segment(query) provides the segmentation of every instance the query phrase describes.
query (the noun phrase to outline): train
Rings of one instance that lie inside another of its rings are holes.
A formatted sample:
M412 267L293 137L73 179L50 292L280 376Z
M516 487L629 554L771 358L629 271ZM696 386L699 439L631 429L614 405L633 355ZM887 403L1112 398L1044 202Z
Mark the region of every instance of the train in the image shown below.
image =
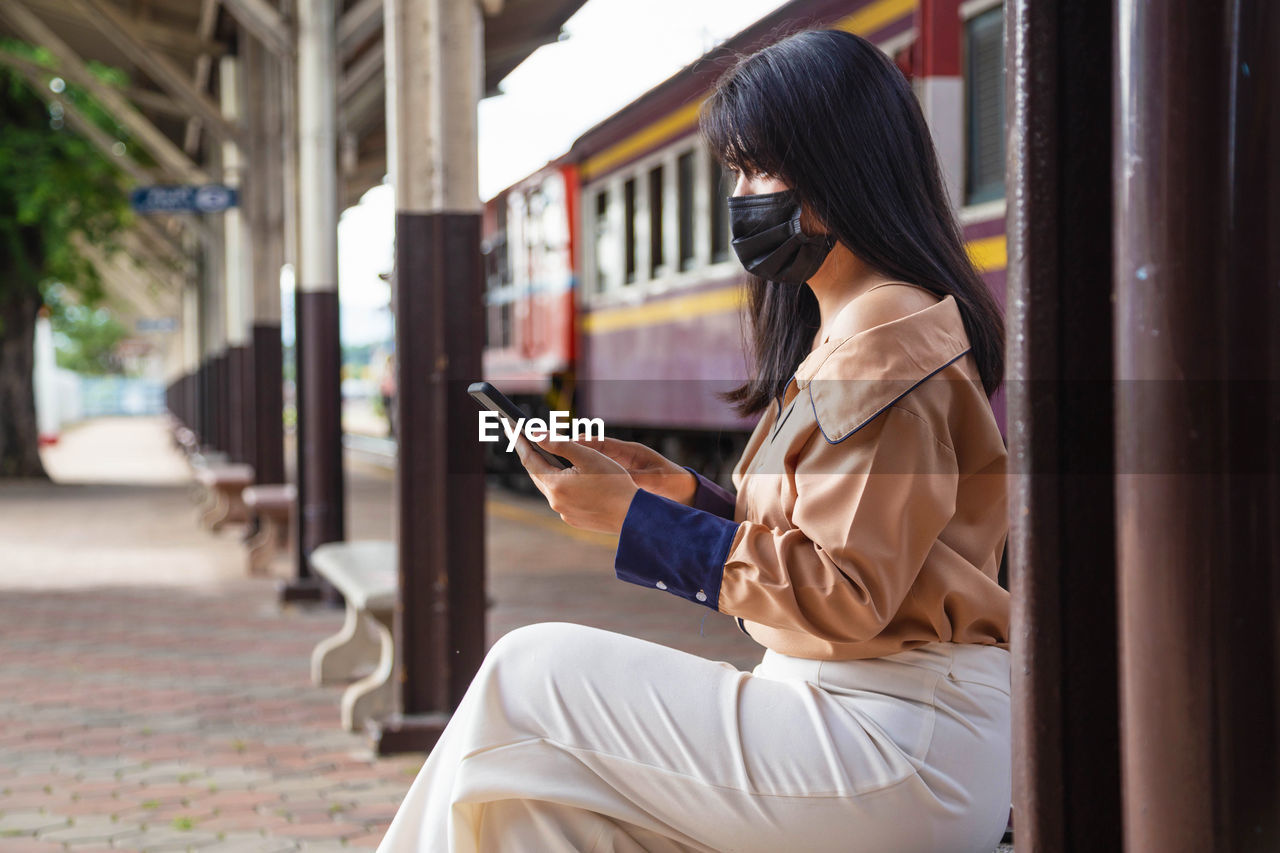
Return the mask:
M725 482L754 423L738 416L718 394L743 382L748 369L742 315L744 273L731 249L727 205L733 182L702 146L696 129L699 106L734 59L802 28L842 28L866 38L890 56L913 84L928 120L962 225L968 250L1000 305L1004 305L1005 263L1003 14L1000 0L792 0L731 38L578 137L567 152L485 202L483 222L486 321L484 375L533 415L559 408L604 420L610 435L646 442L670 457ZM510 456L494 452L491 467L518 476ZM992 397L993 412L1005 431L1003 390Z

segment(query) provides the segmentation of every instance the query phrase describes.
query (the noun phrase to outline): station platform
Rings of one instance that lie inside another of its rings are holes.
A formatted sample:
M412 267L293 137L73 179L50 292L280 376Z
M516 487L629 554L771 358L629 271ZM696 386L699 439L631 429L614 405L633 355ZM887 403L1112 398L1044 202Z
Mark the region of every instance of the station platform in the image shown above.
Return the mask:
M44 457L55 483L0 483L0 786L0 849L7 853L188 850L246 853L374 850L425 756L374 759L363 736L342 731L337 713L341 688L311 687L307 663L312 646L341 626L341 611L278 605L273 578L246 578L244 549L233 526L216 535L200 527L189 494L189 473L158 418L93 420L69 431ZM489 642L516 627L538 621L571 621L622 632L749 668L763 653L729 620L667 595L619 582L612 575L613 538L569 529L541 501L494 491L488 503ZM348 539L391 537L392 471L375 454L348 449Z

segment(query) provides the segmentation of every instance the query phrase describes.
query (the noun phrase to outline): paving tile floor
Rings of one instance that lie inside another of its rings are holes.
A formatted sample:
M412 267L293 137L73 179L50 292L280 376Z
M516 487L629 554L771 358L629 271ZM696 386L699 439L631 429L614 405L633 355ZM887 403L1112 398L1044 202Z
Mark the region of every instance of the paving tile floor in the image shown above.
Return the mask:
M246 579L239 529L213 534L198 526L185 465L168 443L159 419L92 421L70 431L44 457L58 484L0 482L0 853L199 850L203 853L269 853L374 850L424 758L422 754L376 759L363 735L340 730L337 707L341 688L313 688L308 677L310 650L342 624L337 610L278 606L272 579ZM666 595L615 581L611 570L612 538L567 529L541 501L494 491L488 504L489 641L531 621L566 620L620 631L749 669L762 652L728 620ZM375 459L347 453L348 538L388 538L392 535L391 472ZM288 573L287 555L275 568Z
M47 851L354 851L374 849L424 758L421 754L375 759L364 736L340 730L337 688L315 688L308 682L309 651L342 624L339 611L278 605L273 579L246 579L239 529L213 534L198 526L185 470L155 419L93 421L67 433L45 456L58 484L0 482L0 853ZM540 501L496 492L488 503L489 640L534 621L565 620L621 631L749 668L761 652L728 621L667 595L616 582L611 571L612 539L568 529ZM385 538L391 535L391 475L384 465L348 455L348 538ZM288 572L287 556L275 569Z

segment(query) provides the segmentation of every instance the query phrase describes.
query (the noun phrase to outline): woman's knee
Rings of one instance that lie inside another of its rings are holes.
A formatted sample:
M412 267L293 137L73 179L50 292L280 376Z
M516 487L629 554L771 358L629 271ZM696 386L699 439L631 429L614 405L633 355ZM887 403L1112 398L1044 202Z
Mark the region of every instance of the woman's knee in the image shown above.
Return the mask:
M515 659L526 664L530 658L539 658L548 653L563 655L567 650L584 643L590 643L597 635L607 633L587 626L560 622L542 622L516 628L499 638L490 649L486 657L486 662L499 663Z
M532 624L514 629L497 640L487 654L478 677L492 678L497 676L506 681L513 678L535 684L542 684L555 679L557 672L571 672L588 664L583 655L600 648L603 638L609 636L608 632L576 624L556 622Z

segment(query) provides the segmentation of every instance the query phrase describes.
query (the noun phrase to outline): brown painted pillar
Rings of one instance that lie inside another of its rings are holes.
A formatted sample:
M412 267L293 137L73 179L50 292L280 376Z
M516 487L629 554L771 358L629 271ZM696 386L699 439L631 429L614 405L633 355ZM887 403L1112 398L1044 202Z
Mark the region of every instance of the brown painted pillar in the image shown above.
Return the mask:
M300 244L297 275L297 344L299 404L298 462L301 557L305 560L318 545L344 539L344 475L342 466L339 313L337 270L337 223L336 80L338 65L336 54L335 0L313 0L297 4L298 58L297 68L298 106Z
M1019 850L1043 852L1121 850L1116 656L1111 322L1111 71L1104 46L1111 43L1111 10L1106 0L1014 0L1006 5L1009 124L1007 175L1009 261L1007 307L1010 503L1009 577L1013 599L1014 777L1015 842Z
M251 448L257 483L284 483L282 339L281 335L280 274L284 259L284 212L283 160L284 150L282 61L255 39L247 39L243 49L246 72L250 149L253 179L245 184L247 208L252 220L253 246L251 276L252 318L249 331L250 370L252 374L253 408Z
M250 233L246 227L246 213L242 196L240 203L221 214L224 254L223 272L224 290L224 333L226 344L224 372L226 410L225 414L226 448L231 462L241 463L249 461L250 426L252 415L252 376L247 349L246 270L251 249ZM243 129L243 76L240 56L226 55L219 60L218 83L221 112L226 120ZM246 154L234 141L223 141L221 148L222 181L229 186L240 188L246 165Z
M1280 848L1280 790L1277 685L1280 573L1277 458L1280 453L1280 265L1276 243L1280 228L1280 8L1266 0L1169 0L1160 4L1122 0L1118 5L1115 166L1116 188L1117 513L1119 521L1120 629L1125 845L1129 851L1274 851Z
M430 749L484 658L485 643L483 455L476 437L477 410L464 389L480 376L483 312L480 242L481 218L477 176L476 109L482 92L483 34L480 5L472 0L390 0L384 5L387 79L388 148L397 209L393 287L396 323L398 461L395 481L400 599L395 620L397 655L395 713L371 728L380 753Z

